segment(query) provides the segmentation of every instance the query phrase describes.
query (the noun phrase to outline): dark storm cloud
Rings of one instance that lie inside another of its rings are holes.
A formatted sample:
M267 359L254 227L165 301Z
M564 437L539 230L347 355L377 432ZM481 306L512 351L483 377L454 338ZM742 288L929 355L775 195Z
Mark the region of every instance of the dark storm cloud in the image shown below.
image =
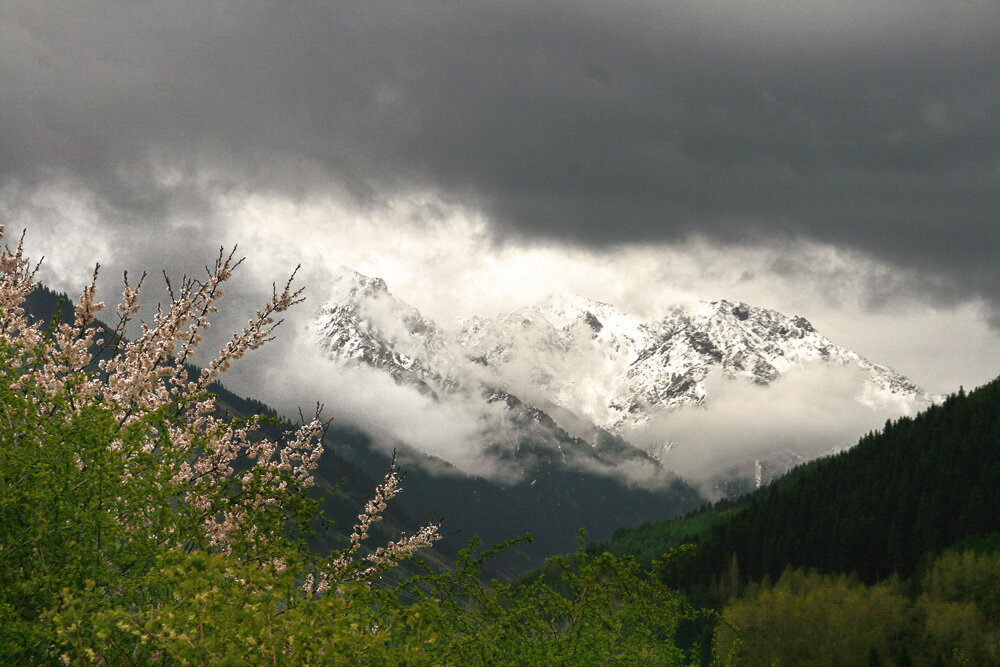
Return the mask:
M362 198L409 186L439 188L485 205L509 231L592 245L680 239L695 233L724 242L766 242L772 237L812 239L849 246L935 279L928 282L942 299L985 295L1000 304L1000 39L1000 4L972 0L824 2L476 3L472 2L254 2L125 3L96 0L74 3L28 3L0 8L0 178L29 183L56 173L79 179L130 224L157 224L176 210L212 219L204 192L234 185L297 195L322 186L327 175ZM218 182L187 186L207 166ZM155 165L182 171L184 179L164 178Z

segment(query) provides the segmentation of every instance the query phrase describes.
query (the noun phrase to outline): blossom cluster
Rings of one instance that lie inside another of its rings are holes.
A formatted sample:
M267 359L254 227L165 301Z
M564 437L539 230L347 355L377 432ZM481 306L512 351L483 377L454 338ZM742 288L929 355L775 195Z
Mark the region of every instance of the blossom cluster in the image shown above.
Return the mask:
M330 588L332 582L348 577L357 580L367 580L409 558L418 550L432 546L434 542L440 539L439 524L427 523L411 536L403 535L398 539L376 549L358 561L356 557L363 541L368 538L371 527L381 520L389 501L401 492L402 476L394 460L381 484L376 486L374 497L366 503L364 510L359 515L349 540L349 545L330 565L329 569L320 573L318 577L308 576L303 586L305 592L322 592Z
M73 306L73 320L48 326L28 316L25 303L36 284L37 267L24 256L22 236L16 247L0 247L0 345L14 352L15 362L0 370L39 412L68 423L96 409L113 419L112 436L104 452L114 456L121 485L141 479L150 491L146 504L116 498L115 519L128 529L149 537L164 547L207 548L226 553L236 544L263 543L284 531L282 520L262 523L258 519L267 512L280 514L285 504L313 485L326 427L318 412L291 432L275 438L266 436L258 416L237 422L223 415L208 387L237 360L271 340L279 315L302 300L302 290L293 287L294 273L199 372L190 365L226 283L243 260L222 252L202 279L186 278L176 287L167 280L170 303L157 307L151 321L136 322L145 275L134 285L125 273L115 327L101 325L95 318L105 305L97 299L98 269ZM319 585L328 587L330 578L345 571L387 503L399 490L399 472L393 467L360 517L348 547ZM439 538L434 524L379 549L365 558L362 578L396 562ZM92 454L82 448L74 457L79 470L85 469ZM179 520L162 522L165 505ZM0 224L0 244L5 231Z

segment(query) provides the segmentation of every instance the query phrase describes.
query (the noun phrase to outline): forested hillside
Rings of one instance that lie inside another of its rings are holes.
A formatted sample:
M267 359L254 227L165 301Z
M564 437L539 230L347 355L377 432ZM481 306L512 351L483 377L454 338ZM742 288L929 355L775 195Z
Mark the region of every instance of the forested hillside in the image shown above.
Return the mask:
M608 543L590 545L590 551L631 554L647 562L681 544L697 544L693 555L677 562L665 572L665 581L702 603L715 606L739 631L739 664L756 665L838 664L901 665L1000 664L1000 446L1000 378L967 394L962 390L913 418L902 418L864 436L852 449L805 465L752 494L701 508L681 519L620 529ZM733 647L737 635L716 624L718 647ZM701 627L702 638L713 629Z
M913 574L925 553L939 551L963 539L1000 530L1000 378L969 393L962 390L912 418L902 418L862 437L856 446L842 453L807 464L773 483L733 503L728 500L683 519L618 531L605 547L612 551L652 555L670 546L688 541L699 543L698 558L690 560L678 574L687 584L703 583L729 568L735 555L742 578L758 580L767 574L776 579L787 566L813 567L826 572L852 572L868 583L896 573L904 577Z

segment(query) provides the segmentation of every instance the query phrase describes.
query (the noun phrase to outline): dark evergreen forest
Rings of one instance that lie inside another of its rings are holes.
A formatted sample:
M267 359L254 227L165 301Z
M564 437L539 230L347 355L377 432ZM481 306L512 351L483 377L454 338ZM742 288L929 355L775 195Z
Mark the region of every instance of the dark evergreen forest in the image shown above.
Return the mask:
M1000 382L1000 378L971 392L961 390L912 418L901 418L861 438L856 446L837 455L807 463L767 486L734 501L723 501L678 520L617 531L613 540L596 548L651 557L681 543L698 543L697 557L686 560L670 573L674 583L689 588L710 583L736 567L742 580L776 579L788 566L814 568L822 572L855 573L863 582L874 583L895 573L904 578L916 572L924 557L970 539L1000 531Z

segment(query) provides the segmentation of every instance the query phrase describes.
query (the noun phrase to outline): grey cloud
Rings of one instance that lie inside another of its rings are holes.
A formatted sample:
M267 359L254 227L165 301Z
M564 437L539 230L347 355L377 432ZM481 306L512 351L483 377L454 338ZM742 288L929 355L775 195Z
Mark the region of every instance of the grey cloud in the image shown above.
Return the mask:
M775 238L806 238L852 247L912 272L931 275L929 296L948 299L984 295L1000 304L1000 274L995 259L1000 243L1000 41L1000 7L994 3L881 0L874 2L812 2L547 3L353 2L160 3L128 5L95 0L62 6L29 2L0 14L0 79L0 179L27 182L65 173L90 187L124 224L158 226L168 216L212 217L206 191L235 186L300 195L337 181L361 200L406 187L433 187L484 205L510 233L596 246L675 240L698 234L725 243L766 243ZM221 181L195 188L148 171L157 159L189 176L210 165Z

